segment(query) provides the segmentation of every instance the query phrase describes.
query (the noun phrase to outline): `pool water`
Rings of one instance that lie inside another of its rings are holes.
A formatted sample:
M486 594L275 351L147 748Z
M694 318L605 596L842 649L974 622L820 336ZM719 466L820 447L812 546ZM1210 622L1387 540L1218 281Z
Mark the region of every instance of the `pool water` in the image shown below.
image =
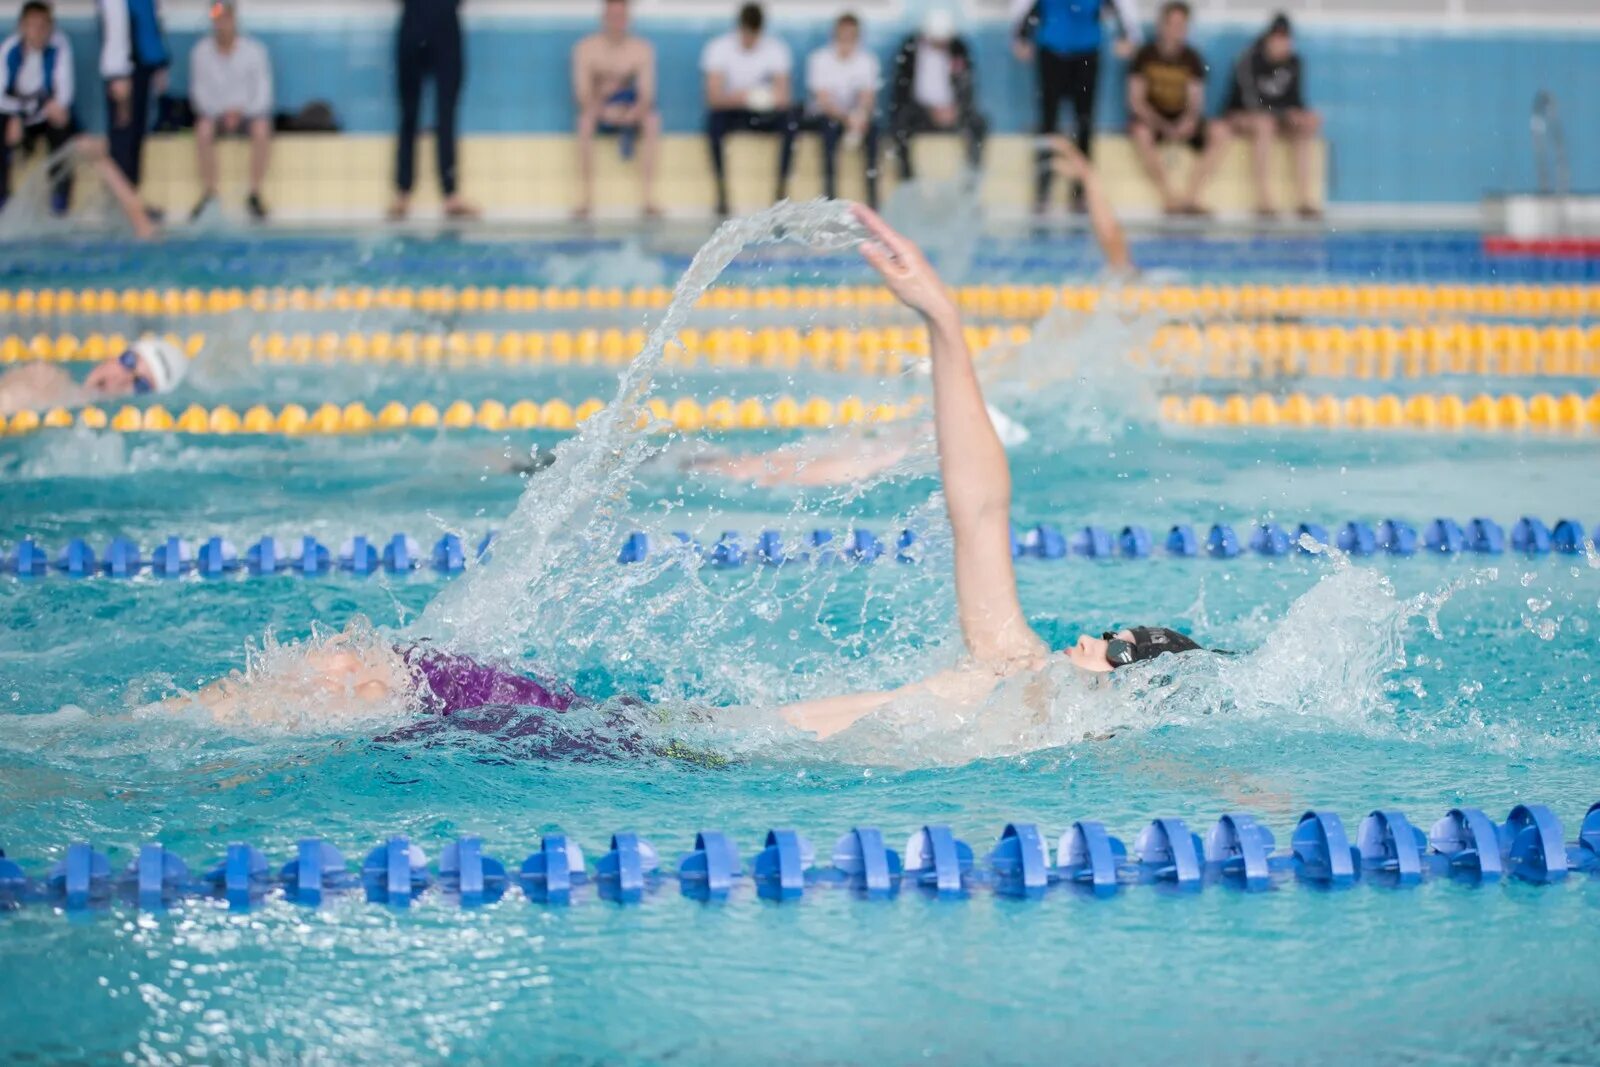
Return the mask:
M451 580L435 574L114 581L0 577L0 847L36 874L85 839L123 865L155 838L199 869L244 839L281 864L303 836L325 836L353 859L400 833L429 854L468 832L511 867L559 828L597 857L614 831L638 830L672 863L702 828L729 832L749 862L769 827L800 829L825 856L851 826L878 825L896 848L919 825L947 823L983 857L1008 822L1037 822L1052 842L1077 819L1098 818L1128 843L1153 816L1180 815L1201 833L1224 811L1252 811L1286 843L1302 811L1400 809L1425 829L1451 807L1548 803L1572 836L1600 789L1600 725L1593 709L1600 636L1600 555L1462 555L1018 560L1023 609L1053 647L1118 624L1173 624L1234 655L1098 682L1053 669L1045 707L1004 690L973 714L936 706L896 708L820 745L777 725L779 702L910 681L958 655L947 546L928 443L864 486L764 487L694 471L694 460L819 439L803 430L631 436L572 441L549 431L282 438L44 432L0 442L0 542L185 538L346 537L499 533L490 563ZM428 893L403 913L344 895L315 910L273 897L243 914L200 900L157 914L123 903L71 917L41 905L0 913L0 1032L17 1062L440 1061L1117 1062L1592 1062L1600 1028L1600 878L1579 874L1556 886L1432 879L1407 889L1164 892L1131 886L1108 900L1058 889L1035 901L903 893L890 902L813 889L798 903L684 900L671 882L638 905L539 906L513 892L480 910ZM1031 435L1012 455L1017 525L1234 524L1491 518L1600 521L1596 447L1589 437L1166 429L1155 418L1161 383L1114 359L1150 323L1100 316L1047 329L992 393ZM148 704L282 653L276 646L355 621L401 640L434 636L482 657L547 669L598 699L638 695L654 710L636 724L717 760L647 755L596 761L529 761L512 740L374 741L382 728L292 707L295 728L225 726ZM9 285L253 284L305 277L326 284L572 282L621 269L671 280L686 268L685 238L546 244L326 236L186 245L206 271L159 268L124 247L20 248L0 268ZM216 323L183 402L224 403L610 397L618 378L606 369L297 367L252 364L247 337L262 330L360 329L369 319L241 314ZM1471 277L1463 244L1391 234L1321 241L1146 242L1135 254L1213 278L1317 280L1357 268L1372 282ZM871 529L887 540L908 526L920 533L917 561L714 568L667 557L618 565L621 535L779 531L797 545L815 529ZM926 393L926 378L667 368L652 383L659 396L906 398ZM1037 280L1090 266L1080 242L999 233L981 240L956 280ZM722 276L748 286L861 278L840 249L813 254L790 244L751 248ZM522 478L508 469L532 447L560 449L553 469ZM466 313L409 328L472 329ZM845 433L840 448L875 448L870 435ZM602 324L644 326L636 311Z

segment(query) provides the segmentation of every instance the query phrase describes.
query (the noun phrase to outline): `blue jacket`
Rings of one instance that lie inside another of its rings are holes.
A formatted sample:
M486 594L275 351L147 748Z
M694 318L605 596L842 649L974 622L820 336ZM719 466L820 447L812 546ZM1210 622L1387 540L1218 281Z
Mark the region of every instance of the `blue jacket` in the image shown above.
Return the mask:
M1010 11L1013 35L1021 39L1031 39L1038 48L1060 55L1078 54L1099 51L1103 41L1102 22L1107 0L1013 0ZM1109 4L1121 25L1121 34L1138 40L1138 15L1132 0L1110 0Z
M170 56L165 40L159 9L159 0L97 0L102 38L100 73L106 79L128 77L138 68L151 69L168 67Z

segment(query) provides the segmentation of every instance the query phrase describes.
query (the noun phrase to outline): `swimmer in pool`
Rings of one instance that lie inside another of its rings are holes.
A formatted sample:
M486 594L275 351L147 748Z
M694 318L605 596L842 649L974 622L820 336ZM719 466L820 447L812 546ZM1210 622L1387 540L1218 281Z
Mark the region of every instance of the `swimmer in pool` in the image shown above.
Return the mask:
M1018 600L1011 548L1011 473L1003 446L989 418L958 313L951 296L919 249L870 210L857 206L856 215L871 235L860 250L901 302L922 316L930 338L934 425L946 507L954 539L954 573L959 619L968 657L962 666L892 691L868 692L791 704L782 710L786 721L823 739L843 730L865 716L901 698L925 695L976 707L1004 678L1045 668L1052 653L1027 623ZM1197 650L1200 646L1188 637L1166 628L1140 627L1079 638L1063 655L1078 669L1103 673L1165 654Z
M955 581L960 622L968 656L963 665L893 691L859 693L792 704L778 710L790 725L824 739L840 732L863 717L899 699L927 695L976 707L1003 679L1044 668L1053 654L1024 619L1017 594L1010 542L1011 481L1008 460L985 405L953 300L918 248L870 210L857 205L855 214L871 234L861 252L900 300L922 316L930 334L935 432L945 499L955 543ZM621 714L603 714L601 725L615 735L605 738L564 730L557 715L529 715L528 708L564 713L587 703L560 683L477 662L466 656L423 644L395 645L372 633L354 630L279 661L278 674L264 693L236 675L166 704L171 709L199 705L223 722L271 723L294 711L297 696L321 696L331 715L406 709L423 713L382 740L424 737L455 727L519 742L525 754L579 759L642 752L706 762L716 759L642 737ZM1106 672L1166 654L1193 651L1201 646L1173 629L1141 627L1080 638L1063 656L1085 671Z
M179 385L188 371L190 359L179 347L164 339L145 338L135 342L126 350L95 365L82 383L77 383L62 367L47 363L27 363L0 375L0 417L24 410L42 411L57 407L76 407L127 396L169 393Z

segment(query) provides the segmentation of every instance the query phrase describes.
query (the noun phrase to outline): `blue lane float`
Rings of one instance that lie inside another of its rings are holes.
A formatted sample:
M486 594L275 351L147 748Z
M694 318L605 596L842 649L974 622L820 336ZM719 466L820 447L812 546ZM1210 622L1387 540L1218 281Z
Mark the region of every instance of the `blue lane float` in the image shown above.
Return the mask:
M1059 891L1109 898L1134 885L1177 891L1266 892L1296 884L1331 890L1366 885L1393 890L1440 878L1490 883L1506 878L1542 886L1579 876L1600 877L1600 801L1587 809L1575 840L1567 842L1560 819L1544 804L1517 804L1499 825L1478 808L1453 808L1425 834L1396 809L1375 809L1360 820L1353 840L1338 812L1310 809L1297 822L1285 851L1265 823L1248 813L1230 812L1219 817L1202 840L1181 818L1155 818L1137 837L1132 857L1122 841L1097 820L1078 820L1060 835L1053 855L1037 824L1010 822L982 858L947 825L928 824L911 833L901 854L888 847L881 829L862 825L841 836L820 864L808 838L792 828L769 829L748 865L731 835L714 829L698 831L689 850L664 870L656 846L634 832L617 832L591 869L579 844L560 832L547 834L513 873L476 835L443 842L436 863L404 834L383 840L353 869L341 850L321 838L306 838L280 867L249 842L234 842L200 875L158 841L144 843L121 865L87 842L71 842L57 861L35 874L0 850L0 909L42 904L73 912L127 906L152 912L210 899L233 910L249 910L274 897L309 908L355 892L371 903L402 910L431 901L464 908L494 904L516 887L529 902L553 906L574 904L588 895L626 906L675 884L681 896L710 903L745 897L792 903L817 890L843 890L871 900L913 892L959 901L981 891L1028 900Z
M1490 518L1477 517L1464 527L1451 518L1436 518L1419 529L1401 520L1344 522L1333 529L1311 522L1290 528L1270 521L1239 531L1221 522L1200 530L1189 524L1174 524L1159 542L1145 526L1063 528L1050 522L1011 530L1012 557L1053 561L1072 559L1141 559L1155 557L1233 559L1251 556L1271 558L1314 553L1329 545L1352 557L1521 553L1531 555L1584 553L1600 536L1599 526L1589 538L1581 521L1561 518L1552 529L1536 517L1523 517L1507 532ZM102 556L85 539L72 539L54 553L35 538L23 538L0 559L0 573L27 580L47 577L132 579L147 573L157 578L218 580L241 576L291 575L300 577L398 575L427 571L450 577L465 571L472 551L457 533L444 534L426 550L411 535L396 533L383 540L358 534L332 548L310 535L288 540L265 536L240 551L230 540L216 535L197 543L176 535L160 540L145 557L139 544L123 536L111 540ZM868 564L887 559L910 564L923 558L921 538L910 528L883 536L862 527L840 533L816 528L791 550L778 530L762 530L752 539L735 530L724 531L708 549L685 531L656 539L644 532L629 532L618 547L617 563L634 564L654 559L691 557L715 568L736 569L749 565L820 564ZM481 563L489 557L494 531L477 543L474 558Z

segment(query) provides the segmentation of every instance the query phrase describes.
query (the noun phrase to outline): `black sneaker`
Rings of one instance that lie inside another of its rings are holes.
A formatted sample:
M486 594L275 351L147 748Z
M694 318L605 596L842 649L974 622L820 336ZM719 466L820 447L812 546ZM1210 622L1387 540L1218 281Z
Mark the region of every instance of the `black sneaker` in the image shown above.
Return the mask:
M215 201L215 194L204 194L192 210L190 216L190 222L197 222L203 214ZM154 210L147 207L147 212L154 218Z
M246 201L247 210L252 220L256 222L264 222L269 218L269 214L258 193L251 193Z

